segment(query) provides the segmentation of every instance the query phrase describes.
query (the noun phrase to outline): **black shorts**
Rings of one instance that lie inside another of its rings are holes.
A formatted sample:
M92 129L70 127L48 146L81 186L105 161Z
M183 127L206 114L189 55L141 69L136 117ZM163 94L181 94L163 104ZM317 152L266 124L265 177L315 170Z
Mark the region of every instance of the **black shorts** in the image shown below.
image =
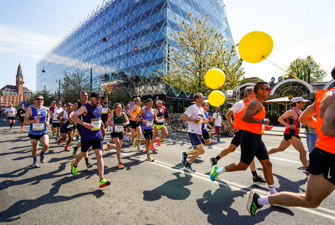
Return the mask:
M240 141L243 130L239 130L239 131L235 133L234 137L231 142L231 144L235 145L237 148L240 144Z
M60 122L58 123L53 123L53 127L56 128L61 127L62 124Z
M46 133L42 133L44 134L38 135L28 134L28 137L30 137L30 139L40 140L44 135L49 135Z
M285 134L284 133L284 138L286 141L290 140L293 136L297 137L299 139L301 138L297 135Z
M8 120L15 120L15 117L7 117Z
M116 133L112 132L111 135L112 140L114 138L119 138L119 140L122 140L124 135L123 132L118 132Z
M202 129L202 135L205 140L210 139L210 137L208 131L203 131Z
M80 135L81 135L82 129L82 125L78 124L77 123L77 127L79 134Z
M140 126L140 122L138 121L132 121L131 119L130 124L130 125L132 129L137 129L135 128Z
M316 147L311 151L310 155L310 163L307 169L307 171L314 175L319 175L323 174L324 178L330 182L335 185L335 154L330 153Z
M189 136L192 146L201 145L199 144L204 144L205 142L205 140L202 135L197 134L193 133L189 133L188 132Z
M145 139L147 140L151 140L153 136L153 129L143 129L143 134Z
M68 123L64 124L63 123L60 131L62 133L72 132L73 130L73 125L71 125Z
M94 139L87 141L81 141L81 152L87 152L91 146L93 150L98 149L102 149L103 147L103 137L101 136L99 137L98 137Z
M20 124L21 123L25 122L24 121L24 117L19 117Z
M77 124L74 124L73 126L73 130L77 129Z
M262 135L253 133L248 131L243 131L241 135L240 143L241 145L241 162L246 163L244 164L250 165L253 160L255 156L260 160L264 160L269 159L268 153L266 148L262 140Z

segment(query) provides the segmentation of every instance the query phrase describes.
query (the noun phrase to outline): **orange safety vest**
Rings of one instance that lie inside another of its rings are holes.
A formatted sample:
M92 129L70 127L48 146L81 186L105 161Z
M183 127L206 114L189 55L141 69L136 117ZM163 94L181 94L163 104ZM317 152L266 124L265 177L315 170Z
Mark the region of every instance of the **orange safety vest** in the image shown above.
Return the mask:
M245 122L244 131L248 131L257 134L264 134L264 131L262 131L262 124L250 123ZM255 98L254 100L257 100L262 106L262 111L257 114L252 117L259 120L265 119L265 108L259 100Z
M246 109L248 105L248 103L244 100L243 99L244 105L245 105L243 110L239 112L234 114L234 127L235 127L240 130L243 130L245 126L245 122L241 120L243 119L242 118Z
M134 116L135 118L136 116L140 111L142 109L136 105L137 109L136 111L130 113ZM132 116L131 119L132 121L136 121Z
M330 153L335 154L335 137L330 137L323 134L322 130L323 120L325 119L321 118L320 117L320 104L326 92L329 92L326 90L317 90L316 95L316 103L317 119L316 134L317 132L318 139L316 142L316 147ZM329 90L334 90L335 88L333 88Z

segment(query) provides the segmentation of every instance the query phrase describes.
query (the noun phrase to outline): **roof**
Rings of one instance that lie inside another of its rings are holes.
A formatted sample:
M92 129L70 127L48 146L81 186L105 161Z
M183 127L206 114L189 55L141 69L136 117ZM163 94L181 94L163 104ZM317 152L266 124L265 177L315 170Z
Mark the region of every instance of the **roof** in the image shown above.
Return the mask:
M291 100L286 96L287 97L283 97L269 100L263 102L270 103L274 103L278 102L276 103L283 102L291 102Z
M17 89L16 91L16 86L12 85L8 85L4 86L4 87L0 89L2 91L15 91L16 93Z

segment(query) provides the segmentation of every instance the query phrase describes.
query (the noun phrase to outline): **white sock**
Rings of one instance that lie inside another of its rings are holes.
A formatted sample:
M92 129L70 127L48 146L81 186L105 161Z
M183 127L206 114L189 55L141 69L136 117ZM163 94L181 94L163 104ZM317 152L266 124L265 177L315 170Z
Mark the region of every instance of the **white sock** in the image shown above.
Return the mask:
M258 198L258 204L263 205L261 206L269 204L268 196L262 196Z
M217 173L222 174L220 173L226 172L225 168L223 167L222 167L218 169L217 172Z
M271 194L276 194L277 192L275 186L276 185L268 185L270 193Z

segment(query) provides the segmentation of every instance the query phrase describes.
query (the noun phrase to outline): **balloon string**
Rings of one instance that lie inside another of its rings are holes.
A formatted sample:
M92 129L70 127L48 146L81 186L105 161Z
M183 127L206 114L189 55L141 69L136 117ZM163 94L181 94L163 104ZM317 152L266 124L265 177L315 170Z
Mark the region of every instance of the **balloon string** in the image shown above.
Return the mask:
M294 75L288 72L274 63L267 59L266 60L274 65L285 72L286 73L290 75L296 79L301 80L299 81L304 81L300 79ZM316 90L316 88L312 86L309 84L308 83L309 86Z

